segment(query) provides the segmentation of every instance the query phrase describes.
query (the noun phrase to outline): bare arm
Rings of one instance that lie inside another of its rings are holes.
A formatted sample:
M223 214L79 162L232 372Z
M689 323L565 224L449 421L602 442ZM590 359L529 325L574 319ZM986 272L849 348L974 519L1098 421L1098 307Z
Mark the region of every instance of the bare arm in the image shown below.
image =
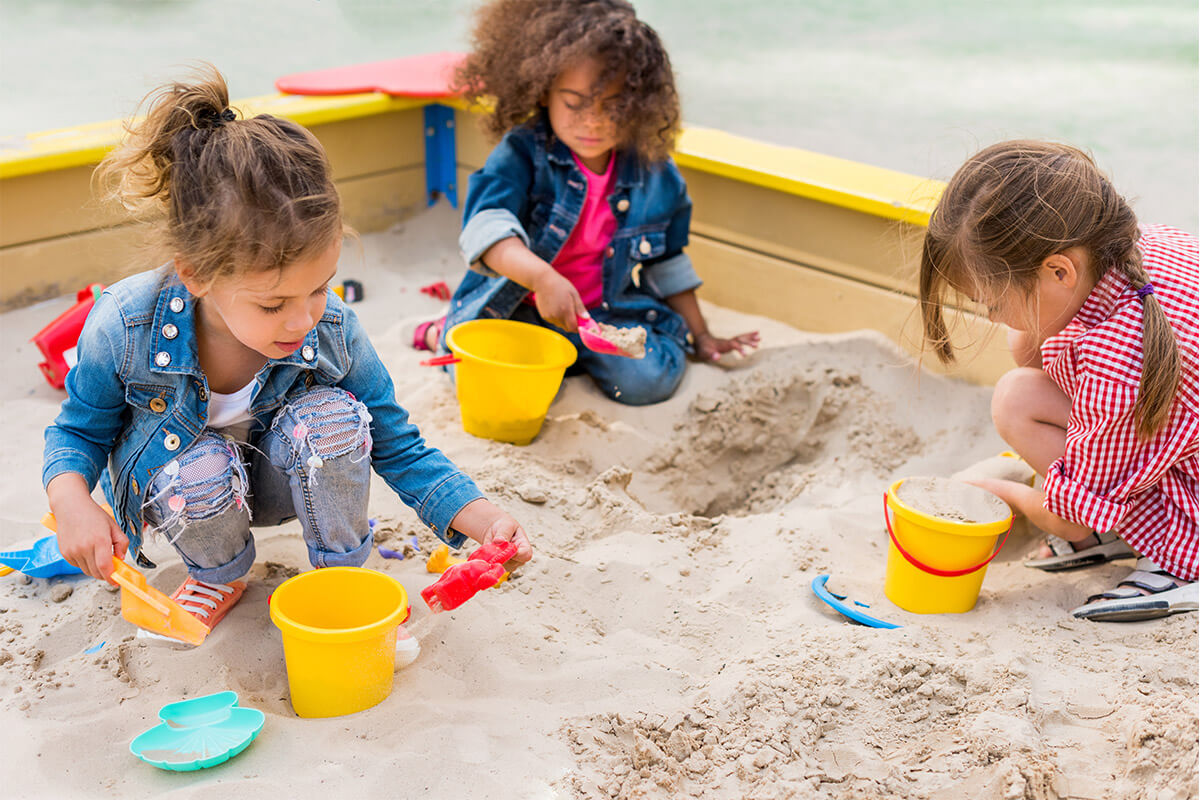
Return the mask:
M112 556L124 557L129 541L117 524L91 497L86 480L78 473L64 472L53 478L46 487L48 501L56 520L58 546L65 559L90 576L108 582L113 569Z
M1001 498L1015 510L1027 517L1030 522L1043 531L1073 542L1087 538L1092 532L1090 527L1068 521L1044 508L1045 492L1022 483L990 478L981 478L967 482L985 489Z
M482 260L492 270L536 293L535 301L540 314L547 321L569 332L575 332L577 328L576 316L587 316L587 311L576 288L550 264L533 253L518 237L513 236L500 240L483 253Z

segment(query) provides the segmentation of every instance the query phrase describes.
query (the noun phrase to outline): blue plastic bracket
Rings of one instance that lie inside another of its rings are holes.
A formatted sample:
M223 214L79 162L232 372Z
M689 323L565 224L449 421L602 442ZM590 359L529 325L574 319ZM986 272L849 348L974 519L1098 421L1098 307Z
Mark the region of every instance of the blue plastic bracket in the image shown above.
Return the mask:
M446 196L453 208L457 208L456 167L456 138L454 108L434 103L424 107L426 183L428 206L434 205L440 195Z

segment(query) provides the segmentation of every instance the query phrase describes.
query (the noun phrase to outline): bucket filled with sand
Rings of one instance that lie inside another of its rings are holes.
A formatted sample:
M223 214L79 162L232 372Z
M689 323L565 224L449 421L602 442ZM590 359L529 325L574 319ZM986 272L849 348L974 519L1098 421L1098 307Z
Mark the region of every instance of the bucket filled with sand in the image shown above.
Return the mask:
M1003 545L1003 540L997 547L997 538L1011 530L1013 515L1007 504L986 490L952 479L933 477L916 477L894 482L885 495L885 519L890 537L885 580L885 595L898 606L913 613L959 613L971 610L976 603L988 564Z

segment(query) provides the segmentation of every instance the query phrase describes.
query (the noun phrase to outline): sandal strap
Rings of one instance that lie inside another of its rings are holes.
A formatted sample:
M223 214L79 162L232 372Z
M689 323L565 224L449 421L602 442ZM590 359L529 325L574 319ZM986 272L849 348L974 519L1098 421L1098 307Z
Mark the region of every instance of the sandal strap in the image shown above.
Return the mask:
M1158 571L1135 570L1125 579L1119 582L1116 588L1089 597L1087 603L1108 599L1129 599L1144 596L1150 596L1174 589L1178 584L1166 573Z
M1105 539L1104 535L1093 531L1090 535L1096 541L1085 541L1078 543L1073 543L1059 536L1051 534L1046 535L1046 541L1054 556L1059 556L1075 554L1117 538L1114 534L1107 534L1111 538Z

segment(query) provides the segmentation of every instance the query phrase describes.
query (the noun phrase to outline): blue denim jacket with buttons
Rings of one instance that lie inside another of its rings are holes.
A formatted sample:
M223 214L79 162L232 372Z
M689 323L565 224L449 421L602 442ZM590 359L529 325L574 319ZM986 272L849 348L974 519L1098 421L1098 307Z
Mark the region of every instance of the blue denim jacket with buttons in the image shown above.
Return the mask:
M78 362L66 375L67 397L56 420L45 432L43 486L62 472L80 473L92 488L99 480L134 553L140 549L143 503L154 476L166 464L188 449L205 429L210 389L197 357L193 298L169 266L119 281L105 290L88 316L78 343ZM354 314L332 291L328 291L325 313L298 350L287 358L272 359L257 373L251 401L251 441L268 429L276 413L291 399L316 385L337 386L354 395L371 412L372 467L441 539L457 548L466 538L448 525L463 506L482 496L477 486L438 450L427 445L395 398L392 380Z
M483 168L470 176L459 245L470 268L455 292L445 328L476 318L510 318L529 290L489 269L480 258L494 244L508 237L518 237L537 255L549 263L557 256L579 219L587 192L587 182L567 146L555 137L544 114L535 121L511 130L490 154ZM685 183L673 161L648 164L631 152L618 151L614 191L607 200L618 224L611 245L603 255L603 306L606 322L640 324L675 338L686 347L688 342L686 322L664 302L664 298L700 286L700 280L683 250L688 240L691 206Z

